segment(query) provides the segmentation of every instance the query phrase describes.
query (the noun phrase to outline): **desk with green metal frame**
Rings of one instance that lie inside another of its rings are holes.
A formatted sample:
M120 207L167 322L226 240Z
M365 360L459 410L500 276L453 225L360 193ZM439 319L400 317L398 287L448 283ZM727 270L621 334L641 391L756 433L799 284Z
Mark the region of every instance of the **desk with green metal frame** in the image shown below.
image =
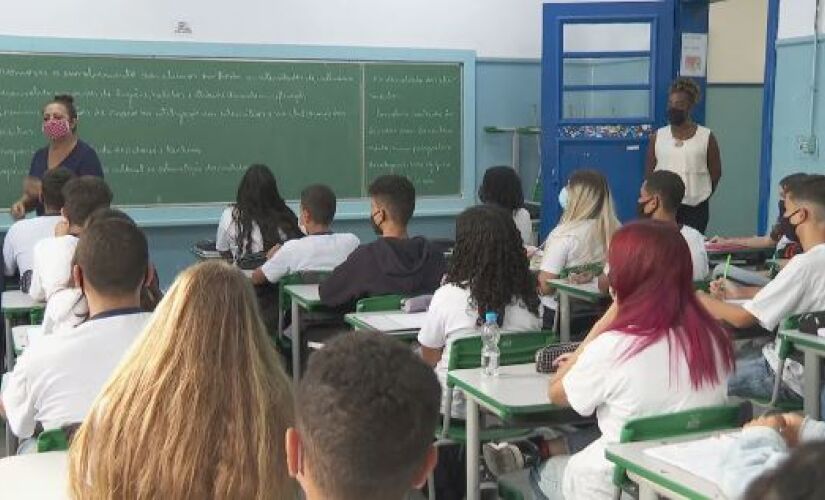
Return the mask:
M820 420L821 366L821 361L825 356L825 338L795 330L780 330L778 335L780 344L779 349L780 366L776 373L783 373L785 361L793 350L802 351L804 358L804 370L803 389L804 411L807 416L815 420ZM781 381L781 377L777 376L775 380L774 393L771 402L776 402Z
M476 500L480 497L478 466L480 455L480 441L479 406L483 407L507 423L512 425L547 423L565 423L581 421L582 417L569 408L563 408L550 403L548 392L550 375L536 372L534 363L500 366L498 376L494 377L485 376L480 368L460 369L448 371L448 378L455 386L463 391L466 397L466 415L467 491L466 500Z
M321 303L319 292L319 284L295 284L284 286L284 292L291 297L291 303L292 321L291 325L292 347L292 360L293 382L297 383L300 378L301 373L302 331L301 315L304 313L329 310Z
M549 283L557 293L559 306L557 313L559 315L559 336L562 343L569 342L571 335L571 299L579 300L593 304L597 304L609 299L609 294L602 292L598 289L597 281L583 284L573 284L564 279L550 279Z
M384 311L347 313L344 318L346 323L355 329L373 331L381 331L402 340L412 340L416 339L421 327L413 328L393 329L379 328L374 321L379 318L383 319L389 316L404 315L409 317L408 313L400 311ZM418 317L424 317L421 315L427 313L416 313Z
M639 500L654 500L660 496L671 499L705 500L725 498L718 486L712 482L666 462L655 458L645 453L645 450L670 444L701 439L727 432L738 432L739 428L731 431L699 433L670 438L608 445L605 454L608 460L626 469L629 477L639 486Z

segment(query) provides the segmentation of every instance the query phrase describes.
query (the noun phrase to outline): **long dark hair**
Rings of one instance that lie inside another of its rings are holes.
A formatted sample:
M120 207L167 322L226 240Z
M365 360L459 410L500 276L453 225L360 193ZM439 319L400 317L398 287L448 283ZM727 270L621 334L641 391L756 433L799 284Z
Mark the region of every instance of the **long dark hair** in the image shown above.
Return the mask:
M246 171L238 187L234 213L234 218L239 227L236 241L240 256L251 252L252 231L255 223L259 228L263 239L264 251L286 240L300 237L300 233L297 218L286 204L279 192L276 180L268 166L260 164L253 164Z
M456 243L445 282L470 290L472 302L477 308L480 319L486 312L495 311L498 315L500 325L503 321L505 308L516 301L521 301L531 313L538 314L539 300L519 233L513 221L512 215L500 207L492 205L480 205L469 208L460 214L456 223Z

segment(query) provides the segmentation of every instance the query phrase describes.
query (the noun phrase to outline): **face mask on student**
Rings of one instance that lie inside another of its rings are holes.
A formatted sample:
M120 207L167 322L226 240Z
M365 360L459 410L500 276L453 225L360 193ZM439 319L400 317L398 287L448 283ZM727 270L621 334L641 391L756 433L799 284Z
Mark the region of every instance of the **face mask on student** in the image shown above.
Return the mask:
M648 213L645 210L646 206L655 199L652 197L643 201L637 202L637 216L642 219L648 219L652 217L655 212L655 208L652 212Z
M45 136L52 140L56 140L64 138L71 134L71 127L67 119L53 119L43 123L42 129Z
M797 232L797 228L799 224L795 224L791 223L790 218L794 216L799 210L786 217L784 214L784 202L783 204L783 209L780 213L781 215L779 223L782 234L790 240L795 243L800 243L799 238Z
M374 231L376 235L381 236L383 236L383 232L379 224L375 222L375 218L376 214L380 213L380 211L377 211L371 214L371 223Z
M676 126L679 126L685 123L687 119L687 113L685 110L674 108L667 108L667 114L669 123Z
M563 210L567 210L568 200L568 191L566 186L564 186L560 191L558 196L558 200L559 204Z

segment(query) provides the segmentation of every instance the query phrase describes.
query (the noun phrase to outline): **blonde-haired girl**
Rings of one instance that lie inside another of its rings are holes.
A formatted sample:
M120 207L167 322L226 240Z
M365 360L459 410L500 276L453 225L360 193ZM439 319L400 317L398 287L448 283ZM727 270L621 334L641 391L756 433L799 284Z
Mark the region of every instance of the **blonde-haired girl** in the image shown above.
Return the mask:
M248 279L238 270L222 263L206 262L184 270L156 310L153 317L98 398L72 444L70 452L70 487L74 499L268 499L293 498L295 489L286 471L283 437L294 416L290 385L260 318L256 297Z
M565 269L577 266L604 262L609 242L613 235L620 225L615 213L614 204L606 178L596 170L583 169L575 172L571 175L560 199L563 204L564 211L558 224L548 236L543 248L543 254L538 281L538 287L541 294L544 308L543 321L545 328L552 328L558 303L547 280L558 278Z

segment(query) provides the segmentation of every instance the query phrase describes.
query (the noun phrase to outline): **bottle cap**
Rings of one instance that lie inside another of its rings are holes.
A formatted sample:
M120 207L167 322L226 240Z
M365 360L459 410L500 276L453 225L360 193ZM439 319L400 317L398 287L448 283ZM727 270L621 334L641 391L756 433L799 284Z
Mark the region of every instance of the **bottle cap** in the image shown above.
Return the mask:
M487 312L485 315L485 322L488 323L497 323L497 314L498 313L490 311L492 312Z

